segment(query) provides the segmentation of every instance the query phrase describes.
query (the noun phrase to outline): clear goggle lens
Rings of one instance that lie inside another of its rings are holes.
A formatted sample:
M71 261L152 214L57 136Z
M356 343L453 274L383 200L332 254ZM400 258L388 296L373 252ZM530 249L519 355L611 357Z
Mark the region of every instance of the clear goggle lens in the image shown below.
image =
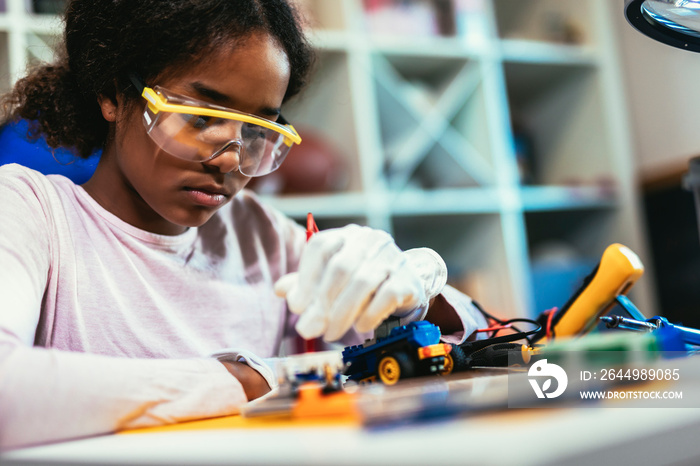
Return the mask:
M143 117L143 121L149 135L160 148L172 155L187 160L202 162L213 159L226 152L235 151L239 159L239 171L244 175L252 177L265 175L277 169L284 160L293 144L302 141L291 125L277 123L248 114L206 103L176 94L157 86L152 89L144 89L144 96L148 101Z

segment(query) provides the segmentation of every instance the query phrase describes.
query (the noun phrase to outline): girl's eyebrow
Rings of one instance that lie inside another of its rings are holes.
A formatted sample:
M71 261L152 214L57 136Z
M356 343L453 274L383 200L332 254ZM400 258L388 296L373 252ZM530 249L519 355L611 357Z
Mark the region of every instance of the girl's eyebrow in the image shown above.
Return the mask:
M233 108L231 104L231 100L228 96L217 91L199 82L194 82L189 85L195 93L207 98L219 105L231 108ZM270 117L275 117L279 116L281 112L280 108L265 107L260 110L260 114Z

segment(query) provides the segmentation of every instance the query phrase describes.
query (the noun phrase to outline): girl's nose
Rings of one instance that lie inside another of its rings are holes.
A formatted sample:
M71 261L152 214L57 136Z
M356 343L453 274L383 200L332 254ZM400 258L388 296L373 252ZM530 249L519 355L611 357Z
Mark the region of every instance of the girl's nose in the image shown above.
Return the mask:
M216 167L221 173L227 173L235 171L239 169L241 155L243 148L241 139L237 139L228 141L221 147L208 159L203 162L206 165Z

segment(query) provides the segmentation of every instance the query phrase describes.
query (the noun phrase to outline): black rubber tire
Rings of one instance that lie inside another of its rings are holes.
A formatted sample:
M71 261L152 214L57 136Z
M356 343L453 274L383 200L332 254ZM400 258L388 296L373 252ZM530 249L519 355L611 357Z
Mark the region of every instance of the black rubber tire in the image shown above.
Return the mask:
M450 352L446 357L451 358L453 367L451 372L456 372L463 371L469 369L470 365L470 358L468 358L461 347L452 343L451 346L452 348Z

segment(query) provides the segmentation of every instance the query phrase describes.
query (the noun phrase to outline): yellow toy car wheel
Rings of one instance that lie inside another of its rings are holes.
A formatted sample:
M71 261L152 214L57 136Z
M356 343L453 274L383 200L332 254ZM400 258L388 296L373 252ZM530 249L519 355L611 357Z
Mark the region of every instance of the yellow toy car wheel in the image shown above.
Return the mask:
M377 371L380 379L385 385L394 385L401 379L413 376L413 365L407 355L403 353L395 353L395 354L384 356L379 362Z
M378 369L378 374L383 383L387 385L393 385L397 383L400 378L401 374L401 370L398 362L395 357L391 356L386 356L380 361Z
M454 369L455 363L453 358L451 354L447 354L444 358L444 367L442 371L439 373L442 375L448 375L452 373Z

